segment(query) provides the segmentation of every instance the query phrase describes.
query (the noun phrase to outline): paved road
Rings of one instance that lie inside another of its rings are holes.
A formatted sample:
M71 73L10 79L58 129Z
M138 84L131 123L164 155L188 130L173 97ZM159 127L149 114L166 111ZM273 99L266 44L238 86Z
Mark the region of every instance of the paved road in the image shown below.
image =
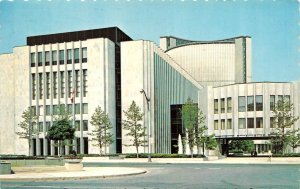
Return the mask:
M30 182L26 181L14 182L2 182L0 185L0 189L13 188L24 188L28 189L43 188L79 188L77 189L94 188L121 189L135 189L146 188L144 189L177 188L193 189L206 188L210 189L213 188L220 189L218 188L254 189L267 188L278 189L282 189L286 188L291 189L300 189L300 165L255 165L203 164L166 164L126 163L121 166L139 167L143 167L150 172L143 175L100 179L58 181L46 182ZM120 164L102 163L95 163L91 164L85 164L85 166L120 166Z

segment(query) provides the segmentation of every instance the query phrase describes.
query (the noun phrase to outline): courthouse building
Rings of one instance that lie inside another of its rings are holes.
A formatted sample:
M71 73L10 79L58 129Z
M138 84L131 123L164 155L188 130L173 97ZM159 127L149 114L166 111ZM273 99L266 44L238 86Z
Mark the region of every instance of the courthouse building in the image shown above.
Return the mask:
M129 139L122 127L123 111L128 109L133 99L144 113L143 125L150 136L150 149L152 153L177 153L178 137L183 131L180 113L181 106L189 97L198 104L207 118L208 134L215 133L220 140L242 137L268 139L270 133L274 126L272 120L272 107L277 100L282 98L290 100L295 106L294 114L299 116L299 83L252 82L251 37L245 36L213 41L189 41L170 36L160 37L160 47L151 41L132 39L117 27L106 28L27 37L27 45L12 48L14 52L0 55L0 107L4 110L0 115L0 154L27 154L30 149L33 155L56 155L59 151L47 137L47 132L54 120L57 106L64 103L72 113L73 124L76 129L73 149L82 154L95 154L99 153L98 147L93 146L88 134L92 129L90 122L91 116L94 112L96 107L100 106L108 115L113 126L111 130L114 141L105 151L109 153L133 153L135 149L127 146ZM27 107L32 107L38 116L37 131L32 140L33 148L29 149L25 139L20 139L16 132L20 130L19 125L22 113ZM140 148L140 152L148 152L148 145ZM70 147L65 147L63 151L68 154ZM144 91L147 98L140 92ZM299 127L298 121L295 127Z

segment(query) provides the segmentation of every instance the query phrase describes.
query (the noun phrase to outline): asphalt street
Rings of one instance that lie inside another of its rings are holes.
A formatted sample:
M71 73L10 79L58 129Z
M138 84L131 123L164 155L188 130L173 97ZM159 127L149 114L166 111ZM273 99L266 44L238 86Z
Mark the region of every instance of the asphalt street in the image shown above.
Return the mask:
M109 167L113 166L136 167L144 168L148 171L146 174L134 176L125 176L121 177L97 179L79 180L55 181L45 181L41 182L29 181L7 182L0 182L0 189L13 188L24 188L28 189L43 188L55 188L53 189L63 188L70 189L68 188L88 189L86 188L127 189L153 189L168 188L199 189L203 188L212 189L232 188L241 189L264 189L268 188L277 189L300 189L300 165L252 165L222 164L171 164L137 163L124 163L120 164L112 163L86 163L85 166L104 166Z

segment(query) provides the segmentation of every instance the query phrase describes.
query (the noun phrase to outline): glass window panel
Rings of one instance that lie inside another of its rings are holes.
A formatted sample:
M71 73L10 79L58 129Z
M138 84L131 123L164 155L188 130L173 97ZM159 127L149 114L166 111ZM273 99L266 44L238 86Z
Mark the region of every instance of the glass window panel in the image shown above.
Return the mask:
M256 128L263 128L263 118L259 117L257 117L256 120Z
M275 128L275 121L274 117L270 117L270 128Z
M83 131L88 131L88 121L87 120L83 120Z
M80 131L80 121L75 121L75 127L76 131Z
M42 52L38 52L38 66L42 66Z
M88 62L87 61L87 48L82 48L82 63Z
M247 118L247 128L254 128L254 118Z
M252 96L248 96L247 99L247 111L254 111L254 97Z
M263 111L263 96L262 95L258 95L254 98L256 98L256 111Z
M51 115L51 112L50 105L46 105L46 115Z
M217 114L218 114L218 99L214 99L214 113Z
M278 95L278 101L283 101L283 95Z
M227 129L232 129L232 119L227 119Z
M238 99L238 108L239 112L245 112L246 110L246 106L245 97L243 96L239 96Z
M289 106L290 104L290 95L285 95L284 98L285 104L286 102Z
M83 114L88 114L88 104L87 103L83 103L85 104L81 104L83 105L83 109L81 110L83 110Z
M221 129L224 130L225 130L225 119L222 119L221 122Z
M64 50L59 50L59 58L60 64L64 64Z
M227 113L231 113L232 111L232 98L230 97L228 98L227 99Z
M31 53L30 55L31 67L34 67L35 65L35 53Z
M75 114L80 114L80 104L75 104Z
M67 63L70 64L72 63L72 49L68 49L67 52Z
M45 65L48 66L50 65L50 53L51 52L47 51L45 53Z
M270 95L270 110L273 111L274 111L275 105L275 95Z
M245 129L246 127L246 123L245 118L239 118L239 129Z
M221 100L221 113L225 113L225 99L223 97Z
M75 48L77 49L74 49L74 61L75 63L79 63L79 48Z
M218 130L218 120L214 120L214 130Z

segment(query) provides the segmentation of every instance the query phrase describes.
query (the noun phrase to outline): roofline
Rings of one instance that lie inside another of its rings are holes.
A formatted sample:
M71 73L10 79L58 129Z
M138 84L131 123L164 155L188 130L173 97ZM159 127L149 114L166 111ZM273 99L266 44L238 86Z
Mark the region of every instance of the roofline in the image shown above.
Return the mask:
M223 87L228 86L235 85L250 84L265 83L271 83L269 84L275 83L279 83L277 84L282 83L290 84L293 82L278 82L266 81L262 81L260 82L255 82L241 83L237 83L229 84L220 86L212 87L215 88Z
M193 40L185 39L177 37L171 35L169 36L162 36L159 38L173 38L177 39L182 40L193 42L212 42L223 41L232 40L240 38L251 38L251 36L247 36L247 35L245 36L241 35L243 36L239 36L228 38L216 40L207 41L197 40Z

